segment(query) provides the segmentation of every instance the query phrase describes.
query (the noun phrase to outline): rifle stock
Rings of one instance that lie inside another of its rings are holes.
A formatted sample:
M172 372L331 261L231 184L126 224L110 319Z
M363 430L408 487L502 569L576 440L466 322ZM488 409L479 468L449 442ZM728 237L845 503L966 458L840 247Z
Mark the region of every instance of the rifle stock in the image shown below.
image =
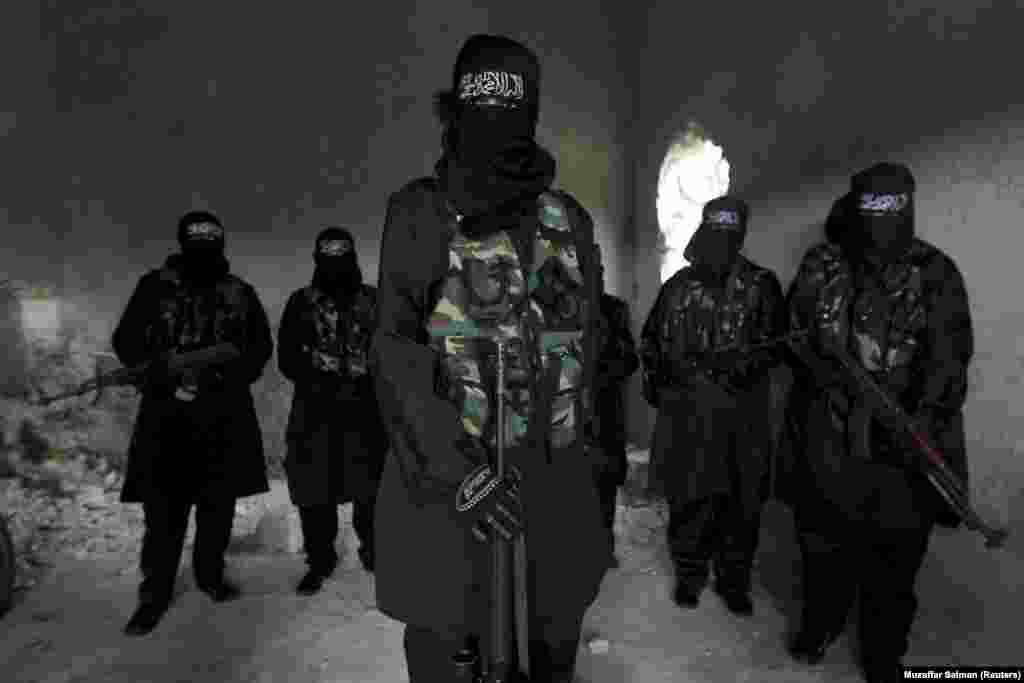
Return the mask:
M949 467L944 458L912 418L905 411L846 350L831 344L828 349L832 357L836 359L845 373L849 387L869 400L880 423L906 443L918 457L918 463L928 480L968 529L980 533L985 539L987 548L1002 547L1008 534L1006 529L996 527L984 521L970 503L968 489L962 480ZM820 383L821 369L813 366L814 360L806 358L810 350L797 346L796 342L788 342L796 357L809 365Z
M693 363L681 377L664 369L667 364L663 362L659 363L660 368L654 373L657 386L668 386L685 382L695 375L715 369L723 369L736 362L738 358L759 351L787 345L800 341L807 337L809 333L803 330L797 330L753 344L736 343L714 347L706 352L704 359Z
M97 373L94 377L71 389L54 395L40 397L37 401L39 405L45 406L63 399L80 396L95 391L97 396L92 403L96 404L105 388L115 386L141 386L152 361L148 361L135 366L119 368L106 373ZM177 375L189 369L198 369L223 363L239 357L240 353L236 345L227 342L189 352L173 354L167 362L172 375Z

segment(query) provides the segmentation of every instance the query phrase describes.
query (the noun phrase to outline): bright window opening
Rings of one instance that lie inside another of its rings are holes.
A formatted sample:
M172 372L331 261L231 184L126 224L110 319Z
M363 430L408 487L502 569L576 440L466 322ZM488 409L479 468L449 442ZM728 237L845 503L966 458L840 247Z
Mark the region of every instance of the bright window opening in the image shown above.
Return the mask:
M661 167L657 198L657 213L659 225L665 244L661 268L661 283L688 264L683 255L686 247L700 223L703 207L709 201L728 192L730 165L723 153L723 149L712 142L698 124L691 122L670 146Z
M26 340L33 343L42 343L47 346L58 342L61 324L61 304L59 299L51 295L47 287L25 288L21 297L21 322Z

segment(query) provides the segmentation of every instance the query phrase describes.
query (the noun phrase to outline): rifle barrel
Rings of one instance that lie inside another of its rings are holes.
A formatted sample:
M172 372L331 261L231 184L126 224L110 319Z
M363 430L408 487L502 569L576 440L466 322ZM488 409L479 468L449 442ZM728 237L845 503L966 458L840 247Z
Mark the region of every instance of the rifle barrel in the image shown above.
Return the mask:
M870 392L881 405L884 413L879 416L887 428L901 431L909 436L916 451L925 458L928 468L925 473L928 480L968 528L985 536L987 547L1000 547L1008 535L1008 530L989 525L978 514L970 502L969 493L962 479L951 470L940 453L919 430L903 408L877 383L871 375L854 361L844 349L835 346L831 350L833 356L852 379L855 390ZM797 358L803 358L802 354L796 352Z
M508 559L508 544L497 534L492 532L492 590L491 659L487 678L489 683L505 683L509 674L509 668L507 643L508 589L507 577ZM505 476L505 455L504 451L505 431L504 391L505 377L505 341L496 337L496 371L497 376L495 395L496 424L495 475L499 480Z

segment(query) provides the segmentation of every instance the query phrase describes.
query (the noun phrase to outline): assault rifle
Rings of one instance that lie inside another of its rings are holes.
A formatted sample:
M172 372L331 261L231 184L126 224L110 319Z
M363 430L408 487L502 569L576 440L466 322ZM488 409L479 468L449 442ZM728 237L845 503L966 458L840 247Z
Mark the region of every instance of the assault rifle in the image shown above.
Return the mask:
M148 361L135 366L120 368L104 373L97 373L94 377L71 389L51 396L43 396L38 399L38 403L45 406L57 401L96 392L92 405L97 404L105 388L116 386L133 386L140 387L144 382L152 361ZM223 363L239 357L240 352L234 344L226 342L198 350L173 354L168 358L168 365L171 376L179 376L189 370L198 370L209 366Z
M715 347L707 351L701 359L696 360L682 372L690 377L712 369L727 369L738 362L744 357L755 352L787 345L801 340L808 336L808 331L794 331L753 344L734 343ZM657 388L677 384L685 379L677 373L671 370L662 362L653 372L644 368L645 394L649 393L656 402Z
M525 536L521 533L511 542L512 546L497 534L491 533L490 640L487 644L482 670L477 672L471 652L461 653L455 656L456 680L460 683L508 683L512 681L527 683L529 678L527 567ZM507 402L506 385L507 340L494 338L495 354L486 360L493 360L496 365L495 411L496 415L496 447L493 460L494 474L499 480L506 476L505 447L507 424L505 408ZM510 619L510 612L515 624L515 635L518 658L518 671L514 671L510 660L508 627ZM512 550L512 589L515 603L509 605L509 550Z
M929 481L967 528L981 534L990 548L1002 546L1008 534L1007 530L989 525L977 513L970 502L967 486L948 466L941 454L931 442L919 425L874 379L846 350L834 344L830 344L827 349L843 370L845 382L852 392L867 399L872 409L873 417L918 456L916 462ZM825 370L821 360L815 357L809 349L790 341L789 347L801 362L809 368L820 383L824 383Z

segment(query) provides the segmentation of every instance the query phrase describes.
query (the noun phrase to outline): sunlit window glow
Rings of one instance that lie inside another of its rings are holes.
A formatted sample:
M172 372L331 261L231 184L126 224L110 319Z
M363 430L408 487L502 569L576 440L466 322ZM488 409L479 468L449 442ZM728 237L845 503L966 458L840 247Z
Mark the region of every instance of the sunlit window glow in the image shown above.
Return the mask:
M659 225L665 244L661 268L661 283L665 281L681 268L688 264L683 255L686 246L699 225L703 208L708 201L728 191L730 166L721 148L708 139L696 124L691 123L670 146L661 167L657 198L657 213Z
M31 288L22 294L21 301L22 324L26 339L32 342L53 343L58 339L61 322L61 308L59 299L52 296L46 288Z

